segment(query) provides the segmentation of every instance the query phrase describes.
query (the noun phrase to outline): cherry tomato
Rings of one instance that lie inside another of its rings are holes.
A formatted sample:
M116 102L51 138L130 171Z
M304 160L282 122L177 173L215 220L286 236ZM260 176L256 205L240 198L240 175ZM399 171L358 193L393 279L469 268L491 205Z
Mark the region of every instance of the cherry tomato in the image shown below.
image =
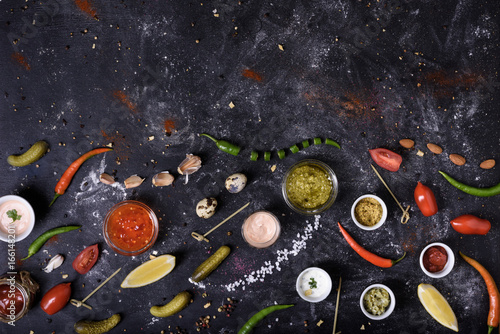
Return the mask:
M488 220L479 218L473 215L467 214L458 217L452 220L451 223L452 227L458 232L462 234L469 234L486 235L491 228L491 224Z
M434 194L431 189L424 185L419 181L414 192L414 197L417 204L420 210L424 216L431 216L437 213L438 209L436 201Z
M53 315L62 309L68 302L70 298L71 294L71 283L62 283L55 286L48 291L43 297L40 303L41 309L49 315Z
M391 151L387 149L381 148L369 150L370 155L377 165L387 170L394 172L398 171L401 163L402 163L402 157L398 154Z
M96 243L95 245L89 246L82 251L75 259L72 264L72 266L78 273L83 274L87 273L93 266L96 262L99 254L98 246Z

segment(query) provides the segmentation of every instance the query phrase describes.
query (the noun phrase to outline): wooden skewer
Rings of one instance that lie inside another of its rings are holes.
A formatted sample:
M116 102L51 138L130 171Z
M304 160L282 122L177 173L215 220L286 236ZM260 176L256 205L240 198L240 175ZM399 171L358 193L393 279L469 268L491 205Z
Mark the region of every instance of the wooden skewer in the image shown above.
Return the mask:
M373 165L371 163L371 166L375 173L381 181L392 196L400 208L403 212L403 214L401 218L401 222L402 224L406 224L410 218L409 212L408 212L410 208L410 205L407 206L406 210L404 209L391 190L382 177Z
M103 282L96 288L86 297L81 301L79 301L75 299L71 299L70 302L73 305L77 307L79 307L83 306L91 310L92 310L92 307L84 303L87 300L96 292L103 286L118 273L121 269L120 267L118 270L117 270Z
M204 241L209 242L209 240L205 237L208 235L218 228L219 227L237 214L247 207L250 203L249 201L248 203L243 206L236 211L217 225L203 235L199 234L200 233L192 232L191 235L192 237L199 241Z
M334 321L333 330L333 334L336 334L337 319L339 306L339 301L341 289L341 282L342 280L340 276L339 281L339 283L336 302L336 307Z

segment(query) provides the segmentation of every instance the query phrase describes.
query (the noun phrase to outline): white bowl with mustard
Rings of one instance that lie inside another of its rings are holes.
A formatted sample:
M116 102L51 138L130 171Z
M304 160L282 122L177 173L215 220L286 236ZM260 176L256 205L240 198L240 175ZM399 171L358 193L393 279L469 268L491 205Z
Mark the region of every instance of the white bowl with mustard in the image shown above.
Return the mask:
M20 196L14 195L8 195L6 196L0 197L0 240L11 243L20 241L26 238L31 232L34 226L35 220L35 213L30 203Z
M351 211L351 216L355 224L360 228L364 230L373 230L377 229L383 225L387 218L387 207L383 200L379 197L371 194L367 194L362 196L361 196L356 200L352 206Z
M300 273L297 279L296 284L296 289L300 297L305 300L309 302L314 303L320 302L327 298L330 293L332 289L332 281L330 275L324 270L320 268L316 267L309 267Z

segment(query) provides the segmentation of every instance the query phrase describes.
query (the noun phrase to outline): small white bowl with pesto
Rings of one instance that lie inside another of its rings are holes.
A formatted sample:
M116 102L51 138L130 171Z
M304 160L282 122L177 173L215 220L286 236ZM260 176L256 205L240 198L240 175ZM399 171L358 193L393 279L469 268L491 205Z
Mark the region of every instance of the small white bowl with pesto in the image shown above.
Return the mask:
M301 273L298 277L296 283L296 289L300 297L306 301L314 303L322 301L327 298L330 293L332 289L332 281L330 275L324 270L320 268L316 267L310 267L301 272Z
M360 301L360 305L361 309L365 315L369 318L373 320L381 320L387 318L394 310L396 303L395 295L390 288L385 285L381 284L374 284L369 286L365 289L361 295Z

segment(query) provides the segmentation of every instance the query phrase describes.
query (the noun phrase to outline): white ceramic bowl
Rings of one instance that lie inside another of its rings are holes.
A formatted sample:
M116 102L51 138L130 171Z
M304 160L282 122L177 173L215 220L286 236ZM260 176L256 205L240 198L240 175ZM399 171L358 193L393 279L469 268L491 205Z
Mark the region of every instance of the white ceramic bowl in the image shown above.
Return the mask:
M297 279L296 284L296 289L300 297L305 300L309 302L314 303L320 302L327 298L330 293L332 289L332 281L330 275L324 270L320 268L316 267L309 267L300 273ZM324 293L316 297L308 296L307 297L300 287L300 282L302 278L306 273L306 272L310 270L317 270L321 272L325 277L325 281L326 287Z
M356 225L360 228L364 230L373 230L377 229L383 225L387 218L387 209L386 205L382 199L377 196L369 194L368 194L361 196L356 200L352 206L351 211L351 215L352 219ZM382 208L382 216L379 222L372 226L367 226L362 224L356 219L355 214L355 209L358 203L365 198L372 198L376 200L381 204Z
M422 270L427 276L434 278L440 278L444 277L450 273L454 266L455 261L455 257L453 252L450 247L443 243L436 242L428 245L423 249L420 255L419 263ZM432 273L425 269L423 262L423 258L425 253L429 248L435 246L440 246L444 248L447 252L448 260L444 267L441 271Z
M16 235L15 240L17 242L22 240L26 238L31 232L34 226L35 222L35 214L33 209L29 202L23 198L19 196L15 195L7 195L0 198L0 205L8 201L14 200L23 203L27 208L30 213L31 218L29 222L28 228L22 233L18 235ZM1 230L0 231L0 240L5 242L9 241L8 237L9 235Z
M381 320L386 318L394 311L396 303L396 299L394 294L391 289L386 286L387 285L379 284L374 284L369 286L365 289L361 295L360 300L360 306L363 313L369 318L373 320ZM390 298L390 302L389 306L383 314L378 316L370 313L366 310L364 306L363 299L365 295L368 291L372 289L373 288L381 288L385 290L389 293Z

